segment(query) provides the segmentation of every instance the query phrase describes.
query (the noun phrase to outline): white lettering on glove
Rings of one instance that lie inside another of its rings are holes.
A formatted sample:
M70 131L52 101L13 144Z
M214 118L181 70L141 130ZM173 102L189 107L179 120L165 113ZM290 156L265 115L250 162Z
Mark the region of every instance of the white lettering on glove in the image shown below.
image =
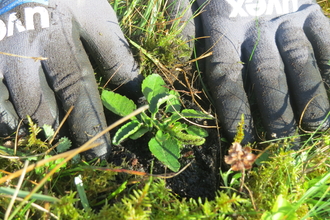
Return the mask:
M252 16L271 15L280 15L288 13L297 11L298 9L298 0L226 0L232 7L233 8L229 17L235 17L239 16L244 17Z
M24 9L25 27L24 26L17 16L16 12L9 14L7 27L3 20L0 20L0 41L3 40L6 36L6 34L8 38L14 34L14 28L16 28L18 32L22 32L35 29L34 18L35 13L40 15L40 24L41 28L48 28L50 24L49 15L48 11L46 8L38 6L39 7L33 7L35 8L28 7Z

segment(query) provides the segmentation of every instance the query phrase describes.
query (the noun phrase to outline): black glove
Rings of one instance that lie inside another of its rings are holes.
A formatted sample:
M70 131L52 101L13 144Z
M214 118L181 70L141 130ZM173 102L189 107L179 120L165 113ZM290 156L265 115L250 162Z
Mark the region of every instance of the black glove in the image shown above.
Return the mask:
M306 0L271 1L265 0L246 1L242 0L196 0L203 11L201 15L205 35L211 37L207 39L207 49L212 48L213 54L207 61L206 73L211 91L216 103L216 107L222 126L230 138L234 137L241 114L245 114L245 142L253 140L254 132L249 100L252 93L254 98L250 101L257 104L268 138L282 137L294 134L302 116L302 128L314 130L319 126L323 129L329 127L329 119L322 123L329 111L329 103L322 77L325 82L330 83L330 67L328 63L330 59L330 20L324 16L320 8L314 1Z
M21 56L36 57L43 57L48 59L35 61L34 59L14 56L1 55L0 64L0 136L11 134L16 128L19 120L29 115L41 126L45 124L51 125L56 129L61 118L70 107L74 105L74 109L68 119L68 126L75 145L81 145L106 127L106 122L93 70L90 59L99 66L98 71L102 73L105 80L109 79L112 75L111 84L116 85L126 84L120 88L125 91L135 93L139 91L140 79L137 66L129 49L128 44L121 31L114 11L106 0L83 0L79 1L67 0L32 0L28 1L12 0L0 2L0 51ZM110 137L107 135L99 139L100 146L89 151L85 154L88 160L97 157L106 158L110 151ZM112 74L117 70L119 71L114 75Z

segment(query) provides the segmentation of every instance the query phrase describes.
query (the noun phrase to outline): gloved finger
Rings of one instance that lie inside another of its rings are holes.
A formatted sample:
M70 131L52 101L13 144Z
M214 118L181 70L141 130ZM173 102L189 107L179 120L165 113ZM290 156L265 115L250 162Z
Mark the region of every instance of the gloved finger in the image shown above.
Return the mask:
M40 63L30 59L8 56L0 62L0 66L3 66L4 77L10 93L10 98L13 103L19 119L25 119L28 114L33 119L41 126L45 124L55 127L59 125L58 119L59 115L55 97L54 94L48 85L46 78ZM20 54L17 50L15 54ZM12 113L12 108L8 110Z
M72 105L74 108L68 119L68 123L73 140L76 146L80 146L101 131L107 127L106 122L100 97L93 70L83 46L80 40L79 26L74 26L66 29L66 32L60 31L61 27L67 27L66 19L61 13L53 13L53 21L58 24L50 27L50 39L54 42L61 42L61 46L55 43L51 43L47 45L45 54L49 54L48 60L42 61L43 67L49 77L49 82L61 102L64 111L67 111ZM108 157L111 149L110 138L109 133L97 140L101 145L84 153L88 161L96 157L104 159ZM68 57L66 60L62 57Z
M296 129L294 115L290 102L289 90L287 85L283 62L279 53L277 47L274 37L274 24L260 21L259 25L249 31L250 35L243 44L246 60L250 60L247 65L248 67L248 74L252 84L256 98L257 103L266 132L269 139L288 136L294 134Z
M19 118L12 104L9 99L9 93L6 86L3 82L4 79L2 73L0 73L0 135L5 137L6 136L13 134L16 130L19 123ZM20 134L24 134L25 132L22 127Z
M244 114L245 118L245 134L243 143L249 142L253 141L253 124L248 101L244 88L242 72L243 72L243 67L240 61L240 57L227 39L223 39L213 50L213 55L207 60L206 69L208 84L214 100L221 127L230 139L234 138L237 132L237 127L241 119L241 115ZM222 51L226 51L226 56L221 55Z
M120 28L114 11L107 1L101 0L96 0L92 1L79 1L79 10L76 10L77 4L75 1L66 1L65 5L68 5L80 27L79 32L81 39L86 47L91 56L97 63L106 80L111 79L110 83L115 86L122 85L119 91L128 95L140 94L140 84L142 80L142 77L139 73L138 66L134 59L128 44Z
M285 64L285 68L290 89L290 93L296 110L297 121L302 116L302 124L303 128L313 130L317 129L325 118L329 111L329 103L325 88L314 56L314 52L312 46L305 35L302 26L300 19L288 19L279 26L276 36L279 50ZM326 129L329 125L329 120L322 125Z
M224 22L221 8L219 6L217 1L210 1L206 4L204 10L208 13L201 13L201 17L205 36L211 36L206 39L206 48L213 52L212 56L207 58L206 63L206 75L209 87L214 101L221 127L226 135L232 141L237 132L237 127L241 119L241 115L244 113L245 117L244 138L243 143L254 141L253 122L247 97L244 87L243 76L244 69L241 60L241 50L240 46L244 38L244 28L237 28L234 22L227 20ZM200 7L205 3L202 0L198 2Z
M308 16L305 22L303 27L306 35L308 39L312 45L316 60L322 76L327 85L327 88L330 88L330 30L330 19L326 18L321 11L317 5L317 9Z

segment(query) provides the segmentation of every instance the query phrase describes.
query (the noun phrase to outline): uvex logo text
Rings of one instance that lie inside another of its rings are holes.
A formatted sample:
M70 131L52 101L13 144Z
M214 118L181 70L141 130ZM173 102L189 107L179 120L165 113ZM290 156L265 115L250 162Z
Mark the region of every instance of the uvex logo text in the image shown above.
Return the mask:
M49 14L46 8L38 6L38 7L31 8L33 7L28 7L24 8L24 13L19 16L24 16L25 26L23 25L21 20L17 17L17 13L16 12L10 13L7 21L7 25L3 20L0 20L0 41L4 39L7 35L8 38L14 34L14 31L15 27L18 32L22 32L35 29L34 19L34 15L39 14L40 16L40 24L41 28L48 28L50 24L49 18Z
M229 17L239 17L237 16L244 17L252 16L271 15L279 15L288 13L293 12L298 10L298 0L226 0L232 7L232 9L231 13Z

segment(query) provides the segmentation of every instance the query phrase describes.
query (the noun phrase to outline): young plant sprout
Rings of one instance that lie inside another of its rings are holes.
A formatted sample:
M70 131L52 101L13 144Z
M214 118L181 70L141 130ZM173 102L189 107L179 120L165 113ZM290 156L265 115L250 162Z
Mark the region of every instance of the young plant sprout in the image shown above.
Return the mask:
M148 112L144 112L135 117L131 118L131 121L122 126L117 132L113 138L113 144L118 145L123 141L128 138L135 140L139 138L149 131L155 135L150 140L148 144L150 150L154 156L170 169L175 172L179 170L180 166L179 160L180 156L180 150L186 145L194 145L198 146L203 144L208 134L206 130L196 125L189 125L180 121L180 119L213 119L213 117L202 112L191 109L185 109L181 110L181 105L178 93L165 87L165 83L159 74L153 74L146 77L142 84L142 92L146 100L149 104ZM119 115L124 116L135 110L136 106L133 101L125 97L110 91L103 90L101 95L104 106L113 112Z

